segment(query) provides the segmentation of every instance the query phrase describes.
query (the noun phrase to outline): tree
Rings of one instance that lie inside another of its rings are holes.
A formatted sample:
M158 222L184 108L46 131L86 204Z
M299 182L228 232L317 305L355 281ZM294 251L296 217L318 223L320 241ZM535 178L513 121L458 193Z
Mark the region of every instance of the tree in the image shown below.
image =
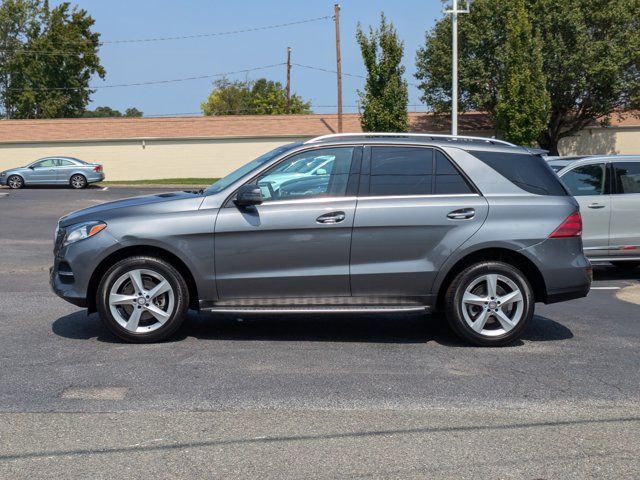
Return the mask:
M407 106L408 102L408 95L407 82L402 78L405 68L401 64L404 49L403 42L399 40L393 23L387 23L385 15L381 12L381 21L378 30L370 27L368 37L362 30L361 25L357 27L356 37L360 47L367 74L364 92L358 91L363 112L361 122L363 130L368 131L393 132L404 132L408 130Z
M111 108L107 106L100 106L93 110L85 110L82 115L82 117L87 118L103 118L118 117L122 117L122 113L119 111Z
M5 0L0 7L1 32L0 43L4 58L0 63L0 90L4 115L13 118L41 118L74 117L82 115L93 91L87 88L93 73L104 79L105 73L98 56L99 34L92 31L94 20L86 11L75 7L71 8L67 1L51 9L47 0Z
M107 106L100 106L93 110L85 110L82 115L82 117L87 118L110 118L127 117L131 118L136 117L143 117L143 112L134 107L126 109L124 115L118 110L111 108Z
M498 87L496 110L497 127L503 138L516 144L529 145L533 143L544 129L550 117L550 100L546 87L546 78L543 72L543 63L539 39L534 36L524 0L513 0L510 4L510 13L507 19L505 46L502 53L503 57L504 72L502 81Z
M124 117L133 118L143 117L143 112L134 107L133 107L125 109Z
M633 106L632 99L640 99L640 0L524 0L529 13L534 35L539 38L546 86L551 102L549 121L537 137L539 145L556 154L559 140L575 133L595 121L609 118L613 113L623 111ZM496 127L499 89L505 79L505 64L501 52L506 48L506 32L504 25L510 11L510 3L498 0L474 0L470 14L461 17L459 23L459 78L461 111L478 110L487 112ZM450 112L451 21L448 17L438 22L426 36L425 46L417 52L417 78L421 80L422 98L436 113Z
M204 115L240 115L255 114L260 115L264 114L279 115L287 113L287 105L286 92L281 83L261 78L254 81L243 81L237 80L233 81L223 78L214 82L214 88L206 100L201 105ZM306 102L296 94L292 94L291 99L290 113L295 114L306 114L311 113L310 102Z

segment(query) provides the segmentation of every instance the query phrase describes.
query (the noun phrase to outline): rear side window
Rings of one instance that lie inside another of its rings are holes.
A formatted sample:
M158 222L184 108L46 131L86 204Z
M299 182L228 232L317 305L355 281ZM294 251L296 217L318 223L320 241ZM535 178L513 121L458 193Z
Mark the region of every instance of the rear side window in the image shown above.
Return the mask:
M636 194L640 193L640 162L622 162L614 164L616 187L616 193L621 194Z
M435 150L435 157L436 161L435 170L435 184L433 193L443 195L464 194L473 193L473 191L463 176L458 171L444 154L438 150Z
M494 152L490 151L474 151L470 150L469 153L488 165L521 189L533 194L553 196L568 196L567 192L554 172L541 157L527 153Z
M68 160L64 159L59 159L58 162L59 162L59 166L74 166L76 165L72 162Z
M603 195L605 192L605 184L606 168L605 164L595 164L591 165L585 165L574 168L562 176L562 180L565 184L573 196Z
M433 149L429 148L403 147L373 147L371 153L370 196L426 195L432 193L433 159Z

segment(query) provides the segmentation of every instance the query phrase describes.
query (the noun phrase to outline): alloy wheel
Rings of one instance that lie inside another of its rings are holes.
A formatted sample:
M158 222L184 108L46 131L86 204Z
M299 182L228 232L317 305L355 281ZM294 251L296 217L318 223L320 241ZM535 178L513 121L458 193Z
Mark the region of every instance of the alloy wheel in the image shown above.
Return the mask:
M175 296L173 288L164 276L152 270L146 269L135 269L121 275L112 286L109 292L108 303L110 311L114 318L123 328L132 333L147 333L158 329L170 319L175 307Z
M462 313L467 324L478 334L491 337L503 335L514 329L522 319L524 314L524 296L517 284L507 277L499 274L486 274L475 279L467 286L462 297Z
M17 176L10 176L8 180L8 184L10 188L14 189L18 189L22 187L23 186L23 182L21 178Z
M71 179L71 184L73 188L79 189L84 188L86 184L86 180L83 176L79 175L74 175Z

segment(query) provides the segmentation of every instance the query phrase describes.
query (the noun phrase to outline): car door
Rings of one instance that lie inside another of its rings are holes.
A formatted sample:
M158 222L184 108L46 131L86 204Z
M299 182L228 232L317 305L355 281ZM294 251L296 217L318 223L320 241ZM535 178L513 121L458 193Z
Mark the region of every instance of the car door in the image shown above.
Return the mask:
M49 158L38 161L29 167L31 170L28 175L27 183L40 184L55 184L57 179L57 159L53 158Z
M640 257L640 158L636 161L614 162L612 166L614 178L614 189L611 200L610 257Z
M583 221L583 232L582 236L585 253L592 258L607 257L609 253L609 241L611 214L611 206L610 183L608 176L608 168L606 162L594 162L596 163L581 164L561 173L561 179L578 202Z
M220 300L231 300L245 298L259 298L342 297L350 295L349 272L349 253L356 202L355 192L362 147L346 146L345 147L319 148L292 155L248 183L260 185L264 196L263 204L239 209L231 200L219 212L216 220L214 241L216 284ZM289 180L283 184L269 179L273 172L285 170L287 163L292 164L310 156L331 156L334 160L328 174L314 178L304 177Z
M412 297L429 295L434 280L445 260L481 227L488 213L488 202L475 189L465 176L443 152L434 148L414 146L375 146L365 149L352 242L351 267L351 283L353 296L389 296Z
M58 184L68 184L71 176L73 172L78 170L79 166L71 160L60 158L58 161L58 165L56 179Z

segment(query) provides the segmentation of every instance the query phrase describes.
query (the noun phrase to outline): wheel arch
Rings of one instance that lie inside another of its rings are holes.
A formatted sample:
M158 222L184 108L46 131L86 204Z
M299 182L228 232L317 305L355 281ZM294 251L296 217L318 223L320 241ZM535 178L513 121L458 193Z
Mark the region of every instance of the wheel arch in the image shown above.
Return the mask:
M102 260L94 270L89 281L87 291L87 307L90 313L97 311L96 300L97 289L101 279L108 269L117 262L123 259L134 256L140 255L157 257L169 263L180 272L187 284L189 290L190 308L198 309L198 296L197 285L191 272L186 263L173 253L160 247L144 245L133 245L124 247L111 253Z
M535 301L538 302L545 301L547 294L546 284L543 275L533 261L523 254L517 251L502 247L488 247L471 252L456 261L456 262L447 272L440 284L436 286L437 302L436 309L441 310L445 295L449 286L457 274L469 266L476 263L484 261L500 261L512 265L520 270L529 281L532 287Z

